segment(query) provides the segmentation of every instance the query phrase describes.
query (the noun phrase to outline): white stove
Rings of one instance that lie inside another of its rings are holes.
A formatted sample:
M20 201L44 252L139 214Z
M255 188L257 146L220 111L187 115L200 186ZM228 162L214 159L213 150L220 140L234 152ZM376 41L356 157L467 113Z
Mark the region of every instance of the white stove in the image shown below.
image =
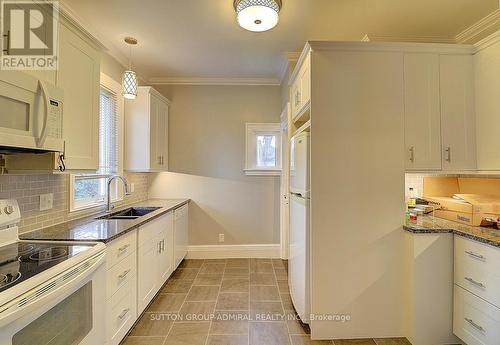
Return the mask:
M105 341L104 319L105 307L105 245L101 243L61 242L38 242L18 241L18 225L21 214L16 200L0 200L0 345L7 345L102 345Z

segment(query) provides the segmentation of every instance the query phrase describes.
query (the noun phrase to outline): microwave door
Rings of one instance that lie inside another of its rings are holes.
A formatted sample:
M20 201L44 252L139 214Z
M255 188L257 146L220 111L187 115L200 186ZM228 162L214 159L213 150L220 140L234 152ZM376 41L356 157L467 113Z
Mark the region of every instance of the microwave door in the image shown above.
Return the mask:
M43 81L39 81L39 87L41 92L37 94L37 108L34 113L37 114L37 121L40 121L40 125L36 127L41 128L38 135L34 133L36 137L37 145L39 148L43 148L47 137L48 124L49 118L48 116L50 100L48 96L47 87Z

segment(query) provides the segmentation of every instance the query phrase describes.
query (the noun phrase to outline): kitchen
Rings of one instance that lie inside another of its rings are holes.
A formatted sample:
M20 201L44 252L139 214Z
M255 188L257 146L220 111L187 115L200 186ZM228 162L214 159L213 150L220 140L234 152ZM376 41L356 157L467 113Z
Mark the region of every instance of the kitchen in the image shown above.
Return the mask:
M437 3L360 3L283 0L152 1L145 3L130 1L2 1L3 49L0 72L0 256L0 344L163 344L376 344L497 344L500 291L494 266L500 241L496 203L500 166L498 131L498 76L500 65L500 12L498 0L448 0ZM27 68L26 61L50 61L56 57L57 67Z

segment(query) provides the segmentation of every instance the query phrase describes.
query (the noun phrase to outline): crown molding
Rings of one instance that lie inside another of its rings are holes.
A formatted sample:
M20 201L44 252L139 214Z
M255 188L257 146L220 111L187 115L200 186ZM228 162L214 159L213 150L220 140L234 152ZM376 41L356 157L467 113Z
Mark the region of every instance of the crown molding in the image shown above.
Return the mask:
M456 43L455 38L451 37L439 36L395 36L385 35L365 34L361 40L361 42L390 42L413 43L438 43L451 44Z
M301 52L288 52L286 53L285 54L285 58L283 61L280 71L280 84L282 84L288 72L288 71L290 64L295 63L299 60Z
M229 85L238 86L238 85L245 86L279 86L281 81L277 78L217 78L195 77L154 77L147 80L148 84L155 85L210 85L231 86Z
M492 45L500 42L500 30L499 30L478 42L474 45L476 53L491 46Z
M455 40L456 43L475 43L475 42L481 34L493 28L496 26L500 26L500 9L498 9L493 12L480 20L460 33L456 35Z

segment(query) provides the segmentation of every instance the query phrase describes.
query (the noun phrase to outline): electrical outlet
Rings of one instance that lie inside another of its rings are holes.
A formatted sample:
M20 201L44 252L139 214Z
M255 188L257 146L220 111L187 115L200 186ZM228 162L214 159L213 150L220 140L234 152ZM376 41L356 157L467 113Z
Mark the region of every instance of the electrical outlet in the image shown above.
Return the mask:
M225 237L224 234L220 233L222 234L219 234L219 242L221 243L225 241Z
M53 208L53 193L48 193L50 194L44 194L40 195L40 211L49 210Z

